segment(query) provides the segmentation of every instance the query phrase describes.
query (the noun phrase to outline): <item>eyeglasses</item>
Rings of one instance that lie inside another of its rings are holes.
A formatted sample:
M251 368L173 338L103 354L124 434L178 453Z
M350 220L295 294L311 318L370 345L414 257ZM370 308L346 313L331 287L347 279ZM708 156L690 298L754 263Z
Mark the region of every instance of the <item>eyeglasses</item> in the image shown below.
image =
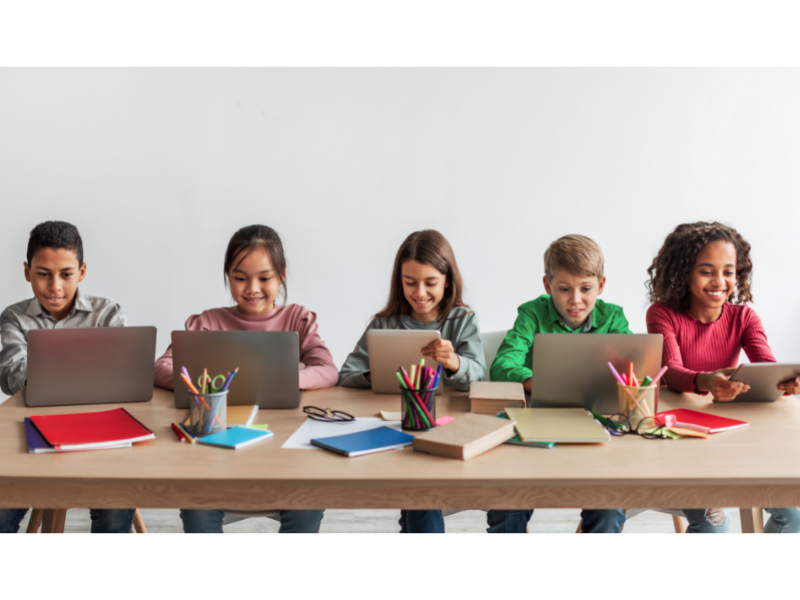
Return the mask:
M323 409L315 406L307 406L302 409L311 419L326 422L345 422L354 421L355 417L343 411L333 410L327 408Z
M602 415L592 412L593 417L603 425L611 435L620 436L631 434L635 434L645 439L661 439L673 437L673 435L666 426L654 417L645 417L638 424L636 428L632 428L631 423L628 417L622 414Z

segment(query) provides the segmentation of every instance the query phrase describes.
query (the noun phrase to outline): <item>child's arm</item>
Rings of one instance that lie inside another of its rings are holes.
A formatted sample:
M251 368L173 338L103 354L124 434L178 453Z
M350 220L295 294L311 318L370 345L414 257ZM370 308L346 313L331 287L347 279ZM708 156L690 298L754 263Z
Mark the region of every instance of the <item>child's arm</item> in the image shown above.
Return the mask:
M526 310L524 305L518 309L518 316L512 329L508 331L502 343L492 364L490 372L492 381L518 382L523 383L532 377L531 365L526 365L526 360L532 348L534 336L538 328L538 323L535 316Z
M298 328L300 337L300 361L305 367L299 372L299 389L308 390L318 389L337 385L338 373L332 355L319 334L319 329L316 314L310 311L305 311Z
M102 327L125 327L127 323L127 316L123 313L119 304L115 303L108 307L106 312L103 316L99 326Z
M10 310L6 309L0 316L0 338L2 342L2 350L0 350L0 388L4 394L12 395L20 391L24 386L27 374L27 343L25 334L16 318Z
M162 356L156 360L154 382L156 386L171 390L174 390L173 365L173 354L171 344ZM197 315L193 315L188 318L185 324L186 331L203 330L210 330L207 320L204 313Z
M454 337L453 341L443 339L431 343L423 349L423 355L442 361L444 379L457 389L463 391L467 391L471 382L484 380L486 373L485 358L482 343L475 313L468 313L462 319L463 325Z
M769 346L763 325L760 319L753 309L746 309L744 329L742 333L741 344L747 356L751 363L770 362L777 362ZM783 391L785 395L793 395L800 392L800 376L796 379L780 383L777 388Z
M348 356L341 368L338 375L338 385L347 387L366 388L371 388L371 381L366 377L370 370L366 332L370 329L378 328L379 323L375 318L368 326L357 343L353 351Z
M646 314L647 333L663 335L662 366L669 366L668 370L664 376L664 381L670 389L679 392L698 392L695 381L698 372L692 371L683 367L681 351L677 341L674 325L668 308L653 303Z

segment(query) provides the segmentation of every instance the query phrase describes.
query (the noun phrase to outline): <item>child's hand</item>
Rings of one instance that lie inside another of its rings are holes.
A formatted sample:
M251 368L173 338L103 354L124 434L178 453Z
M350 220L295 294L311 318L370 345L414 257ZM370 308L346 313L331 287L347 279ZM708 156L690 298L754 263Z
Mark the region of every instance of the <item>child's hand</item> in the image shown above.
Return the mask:
M442 339L430 343L421 349L422 355L427 358L431 358L441 363L443 367L452 371L457 371L460 365L459 357L455 352L451 341Z
M800 391L800 376L798 378L778 384L778 389L784 391L784 395L786 396L798 394Z
M729 377L736 368L728 368L712 372L698 374L696 381L697 388L701 391L710 392L716 401L725 402L730 401L740 394L749 390L750 386L742 382L736 382L730 381Z

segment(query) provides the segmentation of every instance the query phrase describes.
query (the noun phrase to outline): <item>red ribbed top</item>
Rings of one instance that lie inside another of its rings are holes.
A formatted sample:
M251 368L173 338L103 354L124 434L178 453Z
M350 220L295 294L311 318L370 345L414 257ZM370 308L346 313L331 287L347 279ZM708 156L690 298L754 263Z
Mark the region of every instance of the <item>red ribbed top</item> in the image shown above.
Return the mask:
M680 313L657 301L648 309L646 317L648 333L658 333L664 336L662 363L670 368L663 378L670 389L680 392L696 392L695 377L699 372L709 372L724 368L736 367L742 348L752 363L767 362L777 362L768 344L762 322L753 309L747 306L725 303L720 318L710 323L703 324L687 313Z

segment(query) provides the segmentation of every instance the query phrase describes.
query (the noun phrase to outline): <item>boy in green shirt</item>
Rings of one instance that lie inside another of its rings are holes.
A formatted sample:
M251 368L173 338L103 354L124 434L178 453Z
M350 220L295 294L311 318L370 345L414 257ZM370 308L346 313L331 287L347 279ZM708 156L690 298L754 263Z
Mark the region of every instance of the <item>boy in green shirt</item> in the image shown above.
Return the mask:
M512 329L507 334L497 353L490 372L492 381L522 382L527 393L531 391L534 334L539 333L631 333L622 308L598 299L604 288L605 283L603 254L598 245L588 237L577 235L567 235L550 244L544 256L545 275L543 281L547 293L519 307L518 316ZM623 510L583 510L581 530L588 533L620 532L625 520ZM525 532L533 510L514 510L510 511L488 511L489 532Z

